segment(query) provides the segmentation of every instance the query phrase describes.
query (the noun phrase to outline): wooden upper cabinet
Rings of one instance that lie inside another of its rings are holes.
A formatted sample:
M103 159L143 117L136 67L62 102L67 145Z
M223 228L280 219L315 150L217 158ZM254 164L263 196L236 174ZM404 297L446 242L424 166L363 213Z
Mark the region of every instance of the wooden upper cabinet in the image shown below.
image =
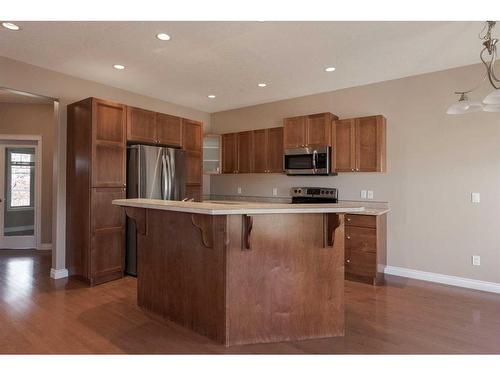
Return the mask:
M237 133L238 164L237 173L253 173L253 133L254 132L250 131L243 132Z
M283 173L283 127L278 127L274 128L267 129L267 156L268 166L267 168L269 173Z
M338 119L338 117L328 112L315 114L305 116L301 116L284 119L284 124L283 128L284 136L284 148L297 148L309 146L331 146L332 138L331 133L332 121Z
M267 155L269 147L268 146L268 129L262 129L253 131L254 142L253 153L253 171L256 173L266 173L268 170L268 157Z
M200 122L186 119L182 119L182 124L183 134L182 138L183 142L183 149L187 151L193 151L201 153L202 149L202 142L203 134L202 123Z
M178 117L170 115L160 113L156 113L156 137L157 143L164 145L182 147L182 119Z
M306 132L307 116L297 116L299 117L285 118L283 124L284 132L284 148L298 148L303 147L307 144L306 136Z
M156 113L151 111L128 106L127 109L127 140L133 142L152 143L156 143L157 136L156 133Z
M333 121L335 137L334 135L335 172L385 172L386 168L386 120L382 115Z
M236 173L238 166L238 161L237 138L237 133L231 133L227 134L222 134L222 173Z
M334 119L338 118L330 113L321 113L307 116L306 131L306 145L319 145L323 146L327 145L331 145L331 124Z
M386 133L386 121L384 117L379 115L380 116L374 116L359 118L356 121L356 170L363 172L384 172L386 169L386 147L385 143Z
M334 150L335 168L335 172L348 172L355 171L356 166L355 155L355 119L347 119L345 120L339 120L334 122L333 125L335 128Z
M92 107L92 180L91 178L92 187L125 187L126 165L126 110L124 105L119 104L98 99L92 99Z

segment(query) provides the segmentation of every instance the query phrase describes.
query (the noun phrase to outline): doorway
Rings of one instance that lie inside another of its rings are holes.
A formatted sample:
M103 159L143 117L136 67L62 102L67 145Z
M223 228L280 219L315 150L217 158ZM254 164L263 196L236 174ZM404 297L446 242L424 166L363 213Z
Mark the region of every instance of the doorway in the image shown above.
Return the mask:
M40 159L41 139L35 139L28 141L24 139L11 139L7 140L0 140L0 249L16 249L37 248L40 237L40 198L41 194L40 177L41 173L40 166Z

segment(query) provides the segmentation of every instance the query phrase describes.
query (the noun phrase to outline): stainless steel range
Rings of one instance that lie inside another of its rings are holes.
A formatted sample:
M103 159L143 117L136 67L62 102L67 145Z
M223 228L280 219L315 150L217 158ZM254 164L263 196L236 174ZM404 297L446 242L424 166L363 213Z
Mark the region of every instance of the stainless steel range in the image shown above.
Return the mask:
M291 190L292 203L338 203L338 190L335 188L309 187L292 187Z

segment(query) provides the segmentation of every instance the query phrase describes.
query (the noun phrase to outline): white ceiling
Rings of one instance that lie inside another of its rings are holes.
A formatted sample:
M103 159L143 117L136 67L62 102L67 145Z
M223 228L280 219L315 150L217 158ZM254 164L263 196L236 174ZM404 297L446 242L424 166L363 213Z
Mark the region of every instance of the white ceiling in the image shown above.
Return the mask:
M0 27L0 55L75 76L206 111L213 112L420 74L479 62L478 54L481 46L477 36L482 26L481 22L17 22L23 29L15 33ZM164 43L154 37L160 31L171 35L172 39ZM123 64L128 68L120 72L112 68L112 64ZM325 73L324 68L331 65L338 69L332 73ZM268 88L256 87L258 82L267 82ZM216 99L207 99L208 93L217 95Z
M0 103L17 104L52 104L55 102L49 98L44 97L28 93L12 90L0 87Z

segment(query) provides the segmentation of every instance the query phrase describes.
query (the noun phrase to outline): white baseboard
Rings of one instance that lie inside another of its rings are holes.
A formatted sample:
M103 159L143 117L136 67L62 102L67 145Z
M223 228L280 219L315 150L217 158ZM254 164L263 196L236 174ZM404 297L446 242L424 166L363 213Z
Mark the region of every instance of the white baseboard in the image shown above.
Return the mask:
M51 250L52 248L52 243L41 243L37 248L37 250Z
M68 276L68 270L66 269L54 269L52 268L50 272L50 276L51 278L56 279L67 278Z
M393 266L386 266L384 272L387 274L421 280L450 285L500 294L500 284L479 280L447 275L428 272Z

